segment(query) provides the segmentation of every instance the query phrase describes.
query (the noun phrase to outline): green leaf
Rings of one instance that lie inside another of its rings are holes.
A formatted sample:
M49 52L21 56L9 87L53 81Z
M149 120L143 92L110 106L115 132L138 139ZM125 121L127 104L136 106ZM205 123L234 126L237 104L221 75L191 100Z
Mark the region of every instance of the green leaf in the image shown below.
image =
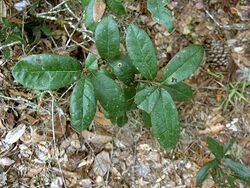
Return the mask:
M99 23L96 28L95 33L96 46L99 53L102 58L109 60L111 60L115 58L120 55L120 50L119 52L120 46L120 36L118 27L116 21L110 16L106 17L104 17Z
M130 87L127 87L123 88L125 97L125 111L135 109L136 107L135 102L134 104L134 99L136 92L136 90L134 86Z
M135 67L133 66L129 57L127 56L123 56L118 59L117 59L111 63L110 64L111 69L118 79L127 85L129 85L134 81L134 77L137 71Z
M209 150L211 151L218 160L222 159L224 156L224 152L223 148L219 142L211 137L207 137L207 142Z
M162 89L161 88L160 95L154 108L151 113L151 122L152 124L153 134L156 138L160 145L167 151L175 147L179 139L180 130L179 123L178 113L176 109L175 104L172 99L171 97L166 90Z
M125 100L124 93L122 89L116 82L103 72L98 72L94 74L93 74L91 78L91 80L94 86L96 93L97 98L104 109L108 114L110 119L114 120L118 118L124 114L125 104Z
M81 2L83 10L85 9L89 2L89 0L81 0Z
M163 3L162 0L147 0L147 9L151 12L153 20L163 25L167 28L170 33L174 28L173 20L171 11L169 9L165 8Z
M141 112L142 118L144 125L145 128L149 128L152 127L151 120L151 118L149 114L144 111Z
M224 144L223 151L224 149L224 154L228 153L227 152L232 146L235 141L234 138L230 138L226 144Z
M61 88L69 85L78 79L81 75L82 67L79 61L69 56L60 55L52 54L39 54L37 55L33 55L27 56L21 59L14 67L12 71L12 74L17 81L26 87L31 89L40 90L49 90Z
M15 33L11 34L6 38L6 39L3 44L7 44L13 42L19 41L23 44L25 44L25 40L20 36L20 33L17 34Z
M41 31L40 26L34 26L36 27L32 28L32 33L34 37L34 39L33 43L38 43L38 42L41 38L41 33L42 35Z
M223 162L224 166L228 167L230 169L237 175L244 178L250 179L250 169L246 166L245 165L238 162L236 162L228 158L224 158L226 159L223 159L222 164Z
M73 128L80 132L87 128L88 128L94 117L96 110L96 100L95 95L94 88L92 84L88 79L83 79L82 77L76 84L71 95L70 100L70 109L71 121Z
M215 182L221 187L225 187L225 182L227 178L227 176L219 166L216 166L214 170L211 174L214 181Z
M120 127L124 126L128 121L128 118L125 112L123 115L119 117L116 121L116 125Z
M53 32L48 25L44 23L41 27L40 25L40 28L44 35L46 35L48 37L52 36L54 33Z
M121 15L126 13L125 7L123 5L121 1L122 0L106 0L107 5L111 11L118 15Z
M146 86L145 88L140 91L136 93L135 98L135 103L136 103L138 108L142 110L143 110L149 114L151 113L155 106L160 96L160 92L158 88L159 87L150 86Z
M180 82L179 83L172 85L163 85L163 88L166 89L171 96L174 101L180 101L180 102L184 101L188 101L192 99L192 93L193 95L192 88L188 85L184 83Z
M91 71L95 71L98 70L98 65L97 56L95 54L91 53L89 53L86 59L85 64L86 68Z
M2 53L5 60L10 59L11 55L10 50L10 48L5 48L0 51Z
M215 160L213 160L211 161L205 165L200 168L196 176L196 182L198 185L202 183L205 179L209 172L209 170L213 168L217 165L218 165L218 162Z
M184 48L175 55L169 62L166 66L165 66L163 75L162 80L165 84L170 85L175 84L189 77L198 67L201 62L204 54L204 49L199 45L188 45L190 46Z
M89 0L89 3L86 8L84 21L87 28L93 32L95 31L97 24L94 20L93 17L93 13L94 1L96 0Z
M229 175L227 178L228 182L230 186L230 188L235 188L235 183L234 182L235 178L234 177Z
M126 34L126 45L128 53L131 59L133 64L136 68L141 74L144 77L149 80L153 80L156 76L158 68L157 64L157 60L155 50L151 41L149 37L146 32L138 27L138 26L131 24L128 28Z

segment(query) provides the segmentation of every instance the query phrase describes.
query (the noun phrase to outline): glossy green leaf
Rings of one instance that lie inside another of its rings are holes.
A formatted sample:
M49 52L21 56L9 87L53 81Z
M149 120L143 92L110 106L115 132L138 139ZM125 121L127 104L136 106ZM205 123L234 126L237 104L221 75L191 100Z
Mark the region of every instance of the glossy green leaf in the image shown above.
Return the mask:
M205 165L200 168L196 176L196 182L198 185L202 183L205 179L209 172L209 170L210 170L216 166L217 164L218 166L218 162L215 160L213 160L211 161Z
M84 22L87 28L93 32L95 31L97 24L94 20L93 17L93 13L94 1L96 0L89 0L89 2L86 8Z
M103 72L96 72L91 78L91 80L94 86L96 93L97 98L104 109L109 115L109 119L116 120L114 119L118 118L124 114L125 104L125 100L124 93L122 89L116 82Z
M229 138L229 139L225 145L224 143L223 151L224 149L224 154L226 154L228 150L230 150L233 145L234 141L235 142L234 138Z
M81 76L82 67L79 61L69 56L50 54L40 54L34 55L27 56L21 59L13 68L12 73L15 79L16 80L23 85L28 88L38 90L49 90L61 88L67 86L77 80Z
M207 142L209 150L211 151L218 160L222 159L224 156L224 152L223 148L219 142L211 137L207 137Z
M238 162L236 162L228 158L226 158L222 160L222 162L224 165L225 166L232 170L235 174L241 177L246 178L250 180L250 169L246 166L245 165Z
M135 67L133 66L129 57L127 56L123 56L118 59L115 60L110 63L110 66L113 72L119 80L126 84L126 85L130 85L134 80L134 77L137 71Z
M171 11L169 9L165 8L163 3L162 0L147 0L147 9L151 12L153 20L165 26L168 30L170 33L174 28L173 19Z
M149 114L144 111L141 112L142 118L144 125L145 128L149 128L152 127L151 120L151 118Z
M121 0L106 0L107 5L111 11L118 15L121 15L126 13L125 8L123 5Z
M184 83L180 82L179 83L172 85L163 85L164 89L166 89L171 96L174 101L180 101L180 102L184 101L188 101L192 99L192 93L193 95L192 88L188 85Z
M91 53L89 53L87 57L85 62L85 66L88 70L93 71L98 70L98 65L97 56L95 54Z
M163 75L162 80L165 84L170 85L175 84L189 77L198 67L201 62L204 54L204 49L199 45L188 45L190 46L184 48L175 55L169 62L166 66L165 66Z
M136 103L138 108L142 110L143 110L149 114L151 113L155 106L160 96L160 92L158 88L159 87L150 86L146 86L145 88L140 91L136 93L135 98L135 103Z
M95 33L96 46L99 53L102 58L109 60L111 60L115 58L120 55L120 50L119 52L120 46L120 36L118 27L116 21L110 16L106 17L104 17L99 23L96 28Z
M94 117L96 110L96 99L95 95L94 88L91 82L87 79L81 78L76 84L71 95L70 100L70 109L71 121L73 128L80 132L88 127L92 121Z
M175 147L179 139L180 132L179 121L178 113L174 102L173 101L171 97L166 90L162 89L160 91L160 96L159 96L156 104L151 113L151 121L152 125L153 133L154 136L162 147L167 151Z
M158 68L157 64L157 60L155 50L151 41L149 37L146 32L138 27L138 26L131 24L128 28L126 32L126 45L129 56L132 60L133 64L143 77L149 80L153 80L155 77L157 73Z

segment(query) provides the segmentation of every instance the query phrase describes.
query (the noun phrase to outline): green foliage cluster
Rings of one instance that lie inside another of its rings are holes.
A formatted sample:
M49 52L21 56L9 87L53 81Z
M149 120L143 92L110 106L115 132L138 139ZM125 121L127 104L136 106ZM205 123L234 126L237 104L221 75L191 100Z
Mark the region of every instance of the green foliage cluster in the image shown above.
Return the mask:
M120 53L120 33L116 20L111 16L106 16L98 23L93 22L93 6L94 0L82 1L85 8L85 24L90 30L94 31L95 41L99 56L90 52L83 65L77 59L67 56L52 54L40 54L23 57L14 67L12 73L16 81L28 88L36 90L50 90L65 87L76 82L70 100L70 111L72 127L76 130L80 132L88 127L92 121L94 117L98 100L104 110L105 116L111 120L113 124L120 126L124 125L128 120L127 111L133 110L137 108L141 110L144 122L147 127L152 127L153 133L159 143L165 150L169 150L175 147L178 141L180 132L178 113L174 101L186 101L192 99L192 91L191 87L182 82L190 76L198 67L202 60L204 52L202 46L193 44L184 48L175 55L164 68L163 75L161 80L157 80L156 76L159 69L157 61L156 51L147 33L136 25L130 24L126 30L125 44L127 51L126 55ZM153 7L156 6L149 0L148 7L155 20L161 23L163 18L170 20L162 23L171 31L173 27L172 25L170 12L163 6ZM112 0L107 1L109 7L114 13L119 14L125 13L125 9L120 1ZM104 63L101 66L97 64L100 57ZM156 4L163 5L162 1L158 0Z
M209 173L210 172L215 182L219 184L220 187L226 187L230 186L232 188L236 187L235 186L235 179L238 179L243 181L247 183L250 183L250 169L243 164L235 161L231 159L229 155L227 153L230 149L234 143L234 139L230 138L224 146L221 145L218 140L214 139L210 137L207 137L207 142L209 150L212 152L215 157L216 158L212 160L200 168L200 169L197 174L196 179L197 184L201 184Z
M22 38L21 34L21 30L19 26L18 28L18 25L10 22L7 18L1 18L0 21L0 44L2 45L6 45L13 42L20 42L20 44L25 44L25 42ZM3 55L5 59L9 59L10 57L10 52L9 48L4 48L0 50L0 51Z

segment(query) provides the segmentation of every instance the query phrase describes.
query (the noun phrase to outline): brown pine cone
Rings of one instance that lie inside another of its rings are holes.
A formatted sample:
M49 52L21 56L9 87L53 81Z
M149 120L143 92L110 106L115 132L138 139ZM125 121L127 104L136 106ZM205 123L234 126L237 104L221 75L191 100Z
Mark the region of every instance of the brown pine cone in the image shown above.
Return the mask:
M221 41L213 39L211 40L206 40L205 43L205 48L207 59L206 61L209 66L212 67L217 67L224 66L224 67L228 66L229 62L229 57L230 53L229 53L230 51L227 45Z

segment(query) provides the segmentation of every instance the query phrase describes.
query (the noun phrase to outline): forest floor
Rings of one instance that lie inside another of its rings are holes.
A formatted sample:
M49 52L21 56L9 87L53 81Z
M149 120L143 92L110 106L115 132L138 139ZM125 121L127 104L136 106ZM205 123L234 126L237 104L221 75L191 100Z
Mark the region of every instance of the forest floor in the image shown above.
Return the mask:
M155 140L150 129L143 128L142 120L136 111L129 113L129 122L122 128L114 126L105 118L101 109L96 114L94 120L89 129L78 134L70 127L69 114L69 99L72 87L48 92L38 92L25 89L14 80L11 74L11 69L22 56L40 53L50 53L70 55L83 62L89 52L96 52L92 33L84 30L80 0L64 1L29 1L21 11L19 1L7 0L0 3L0 17L6 17L10 24L0 25L1 37L12 34L14 38L24 40L24 44L9 42L7 48L0 44L0 187L151 187L179 188L190 187L196 187L195 176L200 167L214 158L206 146L206 136L211 136L224 143L231 137L235 137L236 141L231 152L232 156L250 166L250 90L249 86L250 78L242 78L242 72L250 69L250 1L226 0L198 1L179 0L169 1L168 6L174 17L175 29L170 35L165 28L153 21L146 7L146 1L125 1L127 14L117 18L122 34L129 23L136 23L148 33L156 48L158 59L161 65L167 64L171 57L181 49L191 43L203 45L207 53L200 68L186 82L193 87L194 92L192 101L181 103L176 103L180 117L181 133L180 140L176 148L169 152L164 151ZM204 182L201 187L217 187L210 176ZM248 187L239 182L237 187ZM211 48L214 44L218 48Z

